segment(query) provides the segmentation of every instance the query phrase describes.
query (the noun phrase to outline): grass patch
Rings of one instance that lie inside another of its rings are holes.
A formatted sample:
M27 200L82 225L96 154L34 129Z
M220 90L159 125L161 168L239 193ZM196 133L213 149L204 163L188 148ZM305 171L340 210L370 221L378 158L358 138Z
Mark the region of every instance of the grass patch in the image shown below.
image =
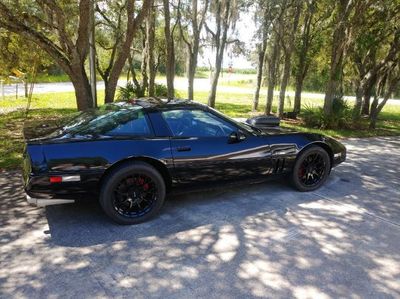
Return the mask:
M23 139L22 132L25 116L24 109L26 106L26 99L21 98L17 100L13 97L6 97L5 101L0 101L0 145L0 169L12 169L18 167L21 163L22 153L24 144ZM381 136L400 135L400 105L386 105L380 115L376 130L368 130L368 120L365 120L361 127L356 130L325 130L305 128L301 120L296 121L288 120L282 120L282 127L292 128L299 131L325 134L336 138L353 137L366 137ZM76 112L75 94L72 92L56 93L38 94L33 97L32 101L31 110L28 115L28 122L38 122L57 118L71 114ZM265 108L265 99L264 95L260 100L261 105L256 113L251 110L253 94L249 93L238 93L218 92L217 97L216 108L231 117L244 118L258 114L262 114ZM203 103L207 103L208 96L208 92L195 92L195 96L196 100ZM323 99L310 99L304 98L303 103L317 106L323 103ZM287 102L286 110L290 111L293 101L288 97ZM104 96L104 91L99 91L98 97L100 105ZM187 96L187 90L178 90L178 93L183 97ZM276 109L278 100L276 96L273 105L273 113Z
M281 125L282 127L294 129L301 132L315 133L327 135L337 139L346 138L363 138L381 136L400 136L400 122L388 124L386 120L379 120L377 124L377 129L371 130L368 128L369 122L366 120L361 123L360 128L356 130L344 129L322 129L308 128L304 126L301 120L296 121L290 120L283 120Z
M44 74L37 74L35 81L37 83L49 83L66 82L70 82L71 80L67 74L49 75L51 74L42 73Z
M0 169L9 169L19 167L21 163L23 148L24 147L23 132L22 134L25 118L25 110L17 110L6 114L2 114L0 120ZM33 123L59 118L76 112L76 108L61 108L57 109L45 108L40 109L35 109L30 111L26 120Z

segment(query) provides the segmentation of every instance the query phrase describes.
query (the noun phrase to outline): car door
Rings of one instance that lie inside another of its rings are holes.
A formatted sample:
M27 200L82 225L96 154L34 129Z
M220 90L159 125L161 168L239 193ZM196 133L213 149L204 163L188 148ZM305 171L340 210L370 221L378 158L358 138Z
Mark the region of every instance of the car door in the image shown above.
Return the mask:
M216 183L220 181L226 181L244 178L245 177L250 178L257 177L269 174L271 170L270 147L266 138L260 138L242 130L233 123L229 122L210 112L199 109L185 109L184 108L161 112L163 117L172 132L171 145L175 174L181 183Z

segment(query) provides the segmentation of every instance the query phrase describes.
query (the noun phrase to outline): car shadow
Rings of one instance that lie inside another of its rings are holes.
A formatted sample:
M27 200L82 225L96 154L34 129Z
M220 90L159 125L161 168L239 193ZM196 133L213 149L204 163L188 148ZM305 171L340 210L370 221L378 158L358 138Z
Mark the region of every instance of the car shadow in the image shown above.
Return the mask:
M295 192L287 182L270 181L270 182L241 186L229 187L229 189L215 189L168 196L166 202L159 215L145 223L125 226L114 223L104 214L95 198L69 205L51 206L47 207L45 213L49 227L48 233L51 237L48 242L63 246L74 247L89 246L99 244L112 243L116 241L127 240L131 241L137 239L149 237L156 237L161 238L198 227L210 225L219 226L234 221L238 221L249 216L271 212L285 213L289 206L311 201L319 198Z

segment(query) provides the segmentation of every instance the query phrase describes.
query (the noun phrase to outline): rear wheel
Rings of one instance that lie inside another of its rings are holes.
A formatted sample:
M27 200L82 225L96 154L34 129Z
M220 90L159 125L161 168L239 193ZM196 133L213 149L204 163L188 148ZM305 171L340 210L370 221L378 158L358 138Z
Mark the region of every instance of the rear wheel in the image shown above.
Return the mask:
M312 146L301 153L298 157L295 164L292 175L292 181L294 186L300 191L312 191L318 189L326 180L329 175L331 165L330 160L329 154L322 148L318 146Z
M120 224L136 224L146 221L156 215L162 207L165 197L165 184L163 179L159 172L151 165L139 161L137 162L130 162L122 165L113 170L105 179L100 194L100 203L102 208L107 215L116 222Z

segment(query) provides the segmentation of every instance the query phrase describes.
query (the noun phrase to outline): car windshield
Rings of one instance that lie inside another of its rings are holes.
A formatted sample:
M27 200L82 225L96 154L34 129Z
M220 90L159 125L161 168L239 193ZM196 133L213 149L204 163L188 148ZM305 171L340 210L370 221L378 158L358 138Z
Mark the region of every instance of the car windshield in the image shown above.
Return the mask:
M97 109L90 110L82 113L65 123L61 129L61 135L93 135L144 135L149 134L149 131L145 117L141 106L136 106L125 103L111 103L103 106Z

